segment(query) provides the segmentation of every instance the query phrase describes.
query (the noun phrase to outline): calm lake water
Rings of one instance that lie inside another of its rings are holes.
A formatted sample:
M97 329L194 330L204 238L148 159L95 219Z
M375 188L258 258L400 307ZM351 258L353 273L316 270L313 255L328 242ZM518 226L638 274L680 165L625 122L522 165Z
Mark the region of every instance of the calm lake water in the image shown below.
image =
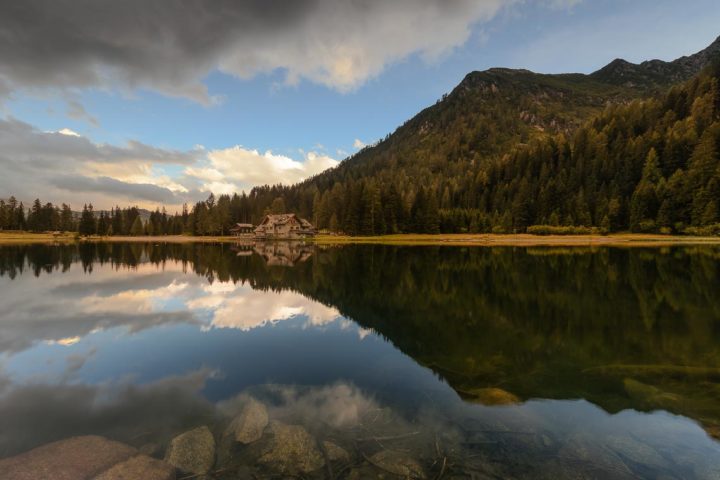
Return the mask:
M277 243L256 246L208 245L83 244L68 246L0 246L0 459L49 442L77 435L97 434L128 443L161 458L170 439L196 426L207 425L220 438L229 421L250 396L266 405L271 420L303 426L317 441L330 440L350 454L333 469L322 468L304 478L396 478L369 459L401 457L422 469L414 474L428 478L607 478L720 479L720 247L593 249L350 246L329 248ZM264 478L272 465L253 465L249 449L220 447L216 467L245 463L244 471ZM230 468L220 471L216 478L243 478Z

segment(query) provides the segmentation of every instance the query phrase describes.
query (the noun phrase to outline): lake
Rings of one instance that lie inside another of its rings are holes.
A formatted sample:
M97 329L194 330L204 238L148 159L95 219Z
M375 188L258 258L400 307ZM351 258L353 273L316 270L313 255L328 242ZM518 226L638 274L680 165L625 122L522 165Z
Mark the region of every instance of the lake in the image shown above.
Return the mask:
M254 245L85 243L59 246L0 246L0 459L58 440L90 433L126 443L161 459L173 437L205 425L217 444L212 478L272 478L277 472L297 478L609 478L718 479L720 470L720 247L706 246L662 248L570 248L398 247L377 245L326 247L278 242ZM298 472L263 445L284 434L303 440L294 453L316 460ZM251 405L262 409L257 440L233 442L233 419Z

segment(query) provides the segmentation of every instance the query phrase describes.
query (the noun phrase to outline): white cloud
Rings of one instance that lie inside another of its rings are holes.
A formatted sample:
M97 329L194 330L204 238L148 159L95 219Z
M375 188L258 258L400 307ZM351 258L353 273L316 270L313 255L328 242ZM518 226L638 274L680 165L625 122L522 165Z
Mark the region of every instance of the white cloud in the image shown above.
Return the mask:
M360 339L360 340L364 340L367 337L374 334L374 332L372 329L360 328L358 330L358 335Z
M70 136L80 137L82 136L78 133L68 128L64 128L62 129L57 131L57 133Z
M364 148L367 144L362 141L361 140L356 138L353 143L353 147L356 149L360 149Z
M81 340L81 337L77 336L73 336L75 337L67 337L55 340L50 340L46 341L47 344L56 345L67 346L71 346L77 343Z
M544 3L549 7L555 9L570 9L583 2L585 0L544 0Z
M65 346L76 344L91 333L119 327L135 332L161 324L186 322L197 323L193 317L193 313L184 308L172 308L172 300L189 295L194 286L202 283L202 279L192 276L182 276L183 266L178 262L168 262L160 272L155 264L143 263L132 269L118 268L110 264L94 264L92 278L77 264L62 275L48 275L36 290L28 287L35 278L31 275L19 275L15 281L3 284L5 303L0 311L0 350L11 353L24 350L36 344L43 343Z
M203 292L186 303L187 308L192 311L203 309L211 312L211 327L216 328L231 328L245 331L301 316L307 317L307 325L320 326L333 322L340 317L340 313L335 309L324 305L292 291L272 292L254 290L247 286L236 285L226 283L209 285L203 288Z
M283 155L274 154L270 151L262 153L254 149L247 149L241 146L224 149L212 150L207 153L207 160L200 165L187 167L184 173L189 177L199 180L203 191L212 191L216 193L227 193L245 190L252 186L270 184L293 184L337 165L338 161L328 156L314 152L307 152L302 162Z
M200 160L204 154L198 150L187 152L158 148L132 140L121 146L96 143L68 128L52 132L45 132L14 118L0 119L0 168L5 174L0 177L0 191L8 195L13 194L26 203L39 196L41 200L55 203L68 202L76 208L84 203L93 203L96 207L109 208L117 203L134 204L143 207L153 207L158 205L179 206L183 201L201 197L200 192L192 192L178 181L163 172L166 167L175 166L179 170Z
M0 119L0 167L5 173L0 179L0 192L16 195L21 201L30 202L38 195L44 201L69 203L76 208L85 203L91 203L97 208L131 204L146 208L153 208L163 205L175 210L185 202L193 202L206 197L209 192L217 194L230 194L266 184L293 184L337 165L338 161L324 154L313 152L303 153L302 159L298 160L268 151L264 153L239 146L223 149L208 150L199 146L189 151L168 150L133 141L121 146L96 143L68 128L46 133L17 119ZM29 198L23 197L23 192L29 192ZM22 191L18 191L18 185L23 185Z

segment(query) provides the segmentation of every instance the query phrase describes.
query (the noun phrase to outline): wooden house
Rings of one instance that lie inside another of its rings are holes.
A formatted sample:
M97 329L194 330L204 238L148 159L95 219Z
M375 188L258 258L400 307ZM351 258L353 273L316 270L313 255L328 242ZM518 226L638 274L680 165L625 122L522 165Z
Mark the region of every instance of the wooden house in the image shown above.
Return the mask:
M240 223L236 223L236 225L230 228L229 231L232 235L237 236L252 236L254 233L254 227L252 224Z
M316 231L312 224L306 220L301 218L294 214L273 214L266 215L260 224L254 231L256 238L263 239L291 239L311 237L315 235Z

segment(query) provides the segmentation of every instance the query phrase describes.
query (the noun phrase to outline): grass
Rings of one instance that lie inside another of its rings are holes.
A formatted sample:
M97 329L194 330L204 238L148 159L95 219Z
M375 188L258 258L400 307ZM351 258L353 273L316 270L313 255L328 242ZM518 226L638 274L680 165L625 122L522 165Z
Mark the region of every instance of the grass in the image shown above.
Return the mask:
M319 235L314 239L315 243L322 245L351 244L429 245L482 246L664 246L675 245L720 244L720 237L679 236L655 234L623 234L601 235L597 234L575 235L547 235L513 234L399 234L393 235L359 237L324 235Z
M39 243L54 243L52 242L64 243L76 241L74 233L67 233L57 236L47 233L35 233L16 231L0 231L0 244L16 244Z
M566 235L495 234L397 234L391 235L358 237L330 235L320 235L307 241L322 245L365 244L382 244L404 246L568 246L663 246L709 244L720 245L720 237L696 236L679 236L656 234ZM182 235L129 237L125 236L104 237L96 236L79 238L73 233L67 233L57 236L47 233L9 232L0 232L0 245L39 243L68 243L78 241L117 242L209 243L214 242L233 243L239 240L234 236L215 236L199 237Z
M236 242L238 238L230 236L211 236L199 237L183 235L153 236L101 236L79 237L73 232L67 232L56 236L50 233L38 233L11 231L0 232L0 245L15 244L50 243L69 243L81 241L100 242L146 242L185 243Z

